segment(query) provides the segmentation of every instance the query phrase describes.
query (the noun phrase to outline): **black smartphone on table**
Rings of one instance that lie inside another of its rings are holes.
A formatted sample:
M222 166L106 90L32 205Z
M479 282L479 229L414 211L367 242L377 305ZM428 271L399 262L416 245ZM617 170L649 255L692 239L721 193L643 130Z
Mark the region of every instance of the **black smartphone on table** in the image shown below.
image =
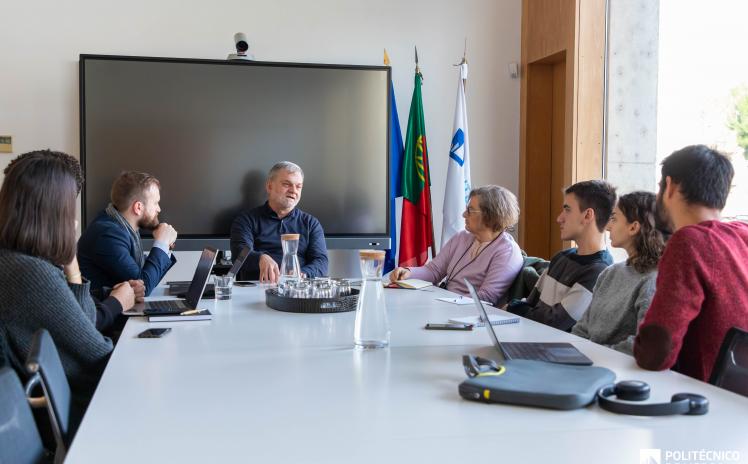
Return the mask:
M171 328L152 328L144 331L138 334L138 338L159 338L163 336L167 333L171 331Z
M426 330L462 330L469 331L473 329L473 324L457 323L428 323L424 326Z

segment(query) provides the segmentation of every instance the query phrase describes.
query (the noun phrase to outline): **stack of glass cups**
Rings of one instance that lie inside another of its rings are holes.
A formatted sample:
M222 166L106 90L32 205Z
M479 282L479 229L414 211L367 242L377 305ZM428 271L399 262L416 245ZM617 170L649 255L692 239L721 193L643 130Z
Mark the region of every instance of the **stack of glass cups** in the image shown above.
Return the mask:
M292 282L290 281L286 283L285 296L292 298L310 298L312 295L312 287L309 281L301 280L296 282Z
M333 281L335 288L335 296L339 297L343 297L351 295L351 286L349 281L341 279L335 279Z
M315 277L309 280L312 286L312 291L311 298L330 298L326 295L330 292L326 291L330 288L331 282L328 277Z
M362 274L362 284L361 291L358 297L354 333L354 345L360 349L373 349L389 347L390 333L382 283L382 276L385 254L384 250L360 250L360 263Z
M314 278L301 278L297 280L287 279L280 283L277 290L279 295L291 298L303 298L326 299L339 298L352 295L351 285L349 281L342 279L332 279L328 277L316 277Z
M300 266L297 254L300 234L281 234L281 244L283 252L283 256L280 268L280 276L278 286L278 293L281 295L286 295L289 288L294 286L301 281L301 275Z

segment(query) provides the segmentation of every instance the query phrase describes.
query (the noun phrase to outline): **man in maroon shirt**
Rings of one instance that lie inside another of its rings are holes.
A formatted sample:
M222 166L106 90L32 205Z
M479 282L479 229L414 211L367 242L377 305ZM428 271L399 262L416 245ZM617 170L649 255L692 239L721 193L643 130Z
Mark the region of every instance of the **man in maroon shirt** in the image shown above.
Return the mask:
M748 224L741 222L720 222L720 213L726 202L734 172L731 162L726 156L703 145L687 146L673 153L662 162L662 173L658 197L658 210L674 232L659 263L655 297L639 329L634 348L634 355L639 366L652 370L674 369L682 373L704 381L709 379L723 339L730 328L735 326L748 330Z

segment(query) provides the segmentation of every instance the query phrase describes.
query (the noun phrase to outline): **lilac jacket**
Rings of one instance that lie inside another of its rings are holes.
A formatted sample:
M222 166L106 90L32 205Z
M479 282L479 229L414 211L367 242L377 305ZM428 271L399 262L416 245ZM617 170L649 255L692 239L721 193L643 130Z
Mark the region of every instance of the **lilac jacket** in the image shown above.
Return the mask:
M436 285L445 277L451 276L447 285L447 290L464 295L469 295L468 289L463 280L465 278L476 287L480 299L493 303L500 301L522 268L523 260L520 248L511 235L505 232L481 252L475 260L471 262L469 250L476 237L466 231L462 231L449 240L438 255L424 266L411 268L411 278L429 281Z

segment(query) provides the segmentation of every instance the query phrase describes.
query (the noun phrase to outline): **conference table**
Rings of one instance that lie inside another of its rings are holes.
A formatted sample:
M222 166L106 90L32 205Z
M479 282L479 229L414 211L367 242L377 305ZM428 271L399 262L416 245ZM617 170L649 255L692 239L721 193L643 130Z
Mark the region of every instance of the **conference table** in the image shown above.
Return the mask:
M636 463L652 449L660 451L663 462L698 462L699 452L719 452L734 459L725 462L748 462L748 399L671 371L653 372L638 369L632 357L523 318L520 323L495 326L501 341L569 341L598 365L612 369L620 379L640 379L652 385L652 401L668 401L673 393L690 392L708 396L711 411L705 416L634 417L608 413L595 404L578 410L564 411L466 401L458 395L458 384L466 378L460 359L465 353L489 356L495 352L485 328L468 331L427 331L422 327L428 322L445 322L452 317L477 315L475 306L445 303L435 298L455 295L435 286L420 290L386 289L385 295L391 331L391 346L384 350L362 351L353 348L354 312L327 314L300 314L280 312L265 306L264 287L234 288L231 301L202 300L200 306L212 311L214 320L149 324L144 317L129 318L66 458L69 463L210 463L237 462L307 463L459 462ZM138 339L137 334L150 327L172 327L172 331L160 339Z

